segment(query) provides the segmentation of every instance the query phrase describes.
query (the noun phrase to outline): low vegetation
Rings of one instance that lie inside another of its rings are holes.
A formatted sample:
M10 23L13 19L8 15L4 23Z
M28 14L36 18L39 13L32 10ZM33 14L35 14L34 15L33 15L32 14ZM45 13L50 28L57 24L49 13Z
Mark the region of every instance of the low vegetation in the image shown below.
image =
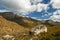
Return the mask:
M51 25L46 22L44 23L41 22L43 21L39 21L29 18L23 17L16 15L12 14L11 16L10 13L5 13L7 14L3 13L0 13L0 37L1 37L8 34L11 35L13 35L15 38L15 40L30 40L32 38L34 40L60 40L60 23L59 22L55 22L57 23L53 26L51 26L52 24ZM40 25L43 24L47 26L48 30L48 32L46 33L42 33L38 35L31 35L29 34L29 30L37 25ZM7 16L8 15L10 16ZM13 17L13 15L14 15L14 16Z

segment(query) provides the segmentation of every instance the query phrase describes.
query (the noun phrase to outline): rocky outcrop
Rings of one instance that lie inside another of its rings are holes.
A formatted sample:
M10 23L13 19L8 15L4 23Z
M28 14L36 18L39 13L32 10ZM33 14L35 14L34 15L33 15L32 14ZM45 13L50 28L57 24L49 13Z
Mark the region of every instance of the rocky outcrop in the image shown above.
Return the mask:
M37 26L31 29L30 32L33 33L35 34L33 35L37 35L43 32L47 32L47 27L44 25L37 25Z
M55 26L57 23L55 21L51 20L46 20L41 23L49 25L51 26Z

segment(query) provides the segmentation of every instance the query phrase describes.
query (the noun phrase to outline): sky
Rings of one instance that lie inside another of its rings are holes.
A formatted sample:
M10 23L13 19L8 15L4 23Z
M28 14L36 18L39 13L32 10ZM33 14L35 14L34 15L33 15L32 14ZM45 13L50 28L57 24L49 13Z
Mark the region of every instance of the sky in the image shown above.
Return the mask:
M60 0L0 0L0 12L6 12L10 11L22 16L30 17L37 20L46 20L51 19L51 20L60 22Z

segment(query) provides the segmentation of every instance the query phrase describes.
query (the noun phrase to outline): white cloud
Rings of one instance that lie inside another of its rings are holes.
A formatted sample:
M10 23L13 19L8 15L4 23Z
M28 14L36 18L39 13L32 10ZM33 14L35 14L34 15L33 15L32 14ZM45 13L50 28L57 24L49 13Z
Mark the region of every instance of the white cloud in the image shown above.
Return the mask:
M60 0L52 0L50 1L54 3L51 5L55 8L58 8L56 9L60 8Z
M33 11L41 12L42 10L46 10L48 5L46 4L39 3L37 2L41 2L43 0L32 0L33 1L34 4L33 4L32 6L30 1L32 1L30 0L2 0L2 5L7 7L8 8L13 11L17 11L21 13L25 15L26 14L30 14L28 13L31 12L35 12ZM38 3L38 4L36 4L34 3ZM24 13L25 13L25 14L24 14Z
M33 19L38 19L35 17L30 17Z
M48 13L48 16L52 15L52 13Z
M30 6L30 2L27 0L3 0L2 3L3 1L3 5L11 9L12 10L20 10L20 12L26 12L31 10L32 6Z
M52 14L56 15L58 15L56 14L60 15L60 10L58 10Z
M42 2L44 0L30 0L33 4L37 4L38 2Z
M38 2L41 2L42 0L2 0L0 1L1 3L0 3L0 7L2 5L10 9L12 11L14 12L14 11L18 11L18 13L22 13L22 15L26 15L26 14L29 14L30 12L34 12L34 11L41 12L42 10L47 10L48 9L48 6L49 4L42 4L42 3L38 3ZM59 10L53 13L53 16L52 15L50 19L55 20L55 21L57 20L57 21L60 21L60 10ZM52 5L55 8L59 9L60 8L60 0L51 0L51 2L50 3L52 3ZM31 2L33 2L33 5L31 5ZM0 12L4 12L1 9ZM36 17L31 17L33 18L36 19ZM59 15L56 15L56 14L59 14ZM45 16L47 16L47 14ZM50 15L49 13L48 15ZM44 17L44 16L41 16ZM53 2L53 3L52 2ZM37 3L38 3L38 4Z
M53 14L54 15L49 18L50 20L51 18L51 20L60 22L60 10L55 11Z
M45 20L49 20L47 19L36 19L39 20L44 21Z
M48 8L48 4L42 4L40 3L36 5L37 9L37 12L41 12L43 10L47 10Z
M0 10L0 12L11 12L8 10Z

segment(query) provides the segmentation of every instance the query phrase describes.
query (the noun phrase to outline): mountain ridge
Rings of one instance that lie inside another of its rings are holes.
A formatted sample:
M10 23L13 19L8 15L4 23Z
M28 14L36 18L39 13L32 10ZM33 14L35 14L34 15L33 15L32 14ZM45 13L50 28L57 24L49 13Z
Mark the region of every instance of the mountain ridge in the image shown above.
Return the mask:
M29 35L29 32L32 28L36 27L37 25L45 25L47 27L47 30L48 32L47 33L42 33L43 35L40 34L36 36L33 35L34 37L37 37L37 39L34 38L33 40L36 40L39 39L39 40L42 40L42 39L45 40L47 39L50 40L50 39L52 40L54 38L56 39L55 37L55 35L58 35L59 32L60 32L60 22L55 22L53 20L39 21L38 20L34 20L35 19L27 18L27 17L23 17L16 14L15 14L11 12L2 12L2 13L0 13L0 36L7 35L8 33L9 35L13 35L14 37L16 37L16 40L22 40L22 38L25 38L23 40L29 40L30 36L32 36L32 35ZM24 37L22 37L25 32L25 34L28 34L24 36ZM51 39L50 37L52 37ZM52 26L52 25L54 25ZM22 34L21 34L22 33ZM60 34L59 34L60 35ZM40 35L40 36L39 36ZM59 36L60 37L60 36ZM21 38L22 37L22 38ZM40 37L41 37L41 38ZM44 39L43 39L44 38Z

